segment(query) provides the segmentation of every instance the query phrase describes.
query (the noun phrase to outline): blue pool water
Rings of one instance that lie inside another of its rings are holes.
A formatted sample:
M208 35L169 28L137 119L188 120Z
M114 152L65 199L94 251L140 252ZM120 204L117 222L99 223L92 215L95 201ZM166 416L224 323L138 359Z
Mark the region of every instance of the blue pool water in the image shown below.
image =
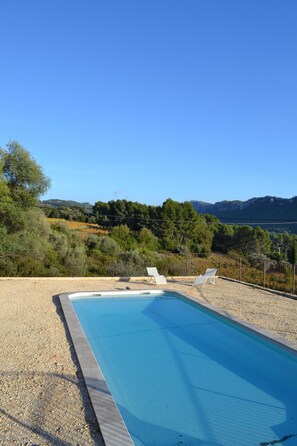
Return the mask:
M85 298L72 301L73 305L88 340L135 445L140 446L268 446L277 444L287 446L297 445L297 364L296 355L257 335L252 334L245 328L225 319L177 294L167 292L160 296L138 296Z

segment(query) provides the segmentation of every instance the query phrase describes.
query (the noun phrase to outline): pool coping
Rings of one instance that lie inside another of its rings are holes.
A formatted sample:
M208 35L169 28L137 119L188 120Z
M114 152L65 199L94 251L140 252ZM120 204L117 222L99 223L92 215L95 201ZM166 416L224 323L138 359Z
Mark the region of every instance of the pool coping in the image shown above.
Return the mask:
M262 329L206 302L202 302L196 298L183 292L170 289L163 290L159 289L145 290L116 291L85 291L59 294L59 297L69 331L85 382L104 441L105 446L135 446L131 437L109 389L99 364L96 360L79 321L70 299L76 295L88 297L132 295L162 293L165 291L181 295L192 302L203 307L227 320L234 322L244 327L248 330L259 335L288 350L297 356L297 344L271 332L265 329Z
M69 331L89 395L101 432L105 446L118 446L119 444L125 446L135 446L108 387L102 372L100 366L96 360L79 321L71 302L70 296L74 294L82 294L86 295L86 291L81 293L64 293L59 295L59 297Z

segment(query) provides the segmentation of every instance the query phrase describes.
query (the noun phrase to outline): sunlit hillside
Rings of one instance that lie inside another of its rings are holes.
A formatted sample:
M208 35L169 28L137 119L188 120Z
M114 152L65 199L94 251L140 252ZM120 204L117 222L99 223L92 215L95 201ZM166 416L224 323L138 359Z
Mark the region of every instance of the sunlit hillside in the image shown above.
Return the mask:
M109 231L103 228L96 224L87 223L83 222L71 221L59 218L47 218L47 220L51 226L56 224L59 223L65 224L66 227L70 230L74 232L82 238L85 239L91 234L100 235L104 235L109 233Z

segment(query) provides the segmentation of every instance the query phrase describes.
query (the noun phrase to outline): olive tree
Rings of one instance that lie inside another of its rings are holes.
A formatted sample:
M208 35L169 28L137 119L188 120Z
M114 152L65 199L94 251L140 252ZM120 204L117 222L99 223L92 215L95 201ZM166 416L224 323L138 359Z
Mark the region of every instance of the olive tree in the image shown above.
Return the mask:
M7 144L6 149L0 149L0 191L1 195L0 208L0 232L1 238L0 261L0 273L10 275L29 275L36 274L40 275L44 273L43 263L48 249L48 239L50 230L43 216L36 207L40 195L46 191L50 184L49 180L44 174L41 168L31 157L28 151L14 141Z
M36 205L39 197L47 191L50 185L50 180L46 177L41 168L31 156L29 152L18 143L15 140L7 144L6 150L1 149L0 155L1 179L7 186L9 190L11 198L13 202L24 207L28 207Z

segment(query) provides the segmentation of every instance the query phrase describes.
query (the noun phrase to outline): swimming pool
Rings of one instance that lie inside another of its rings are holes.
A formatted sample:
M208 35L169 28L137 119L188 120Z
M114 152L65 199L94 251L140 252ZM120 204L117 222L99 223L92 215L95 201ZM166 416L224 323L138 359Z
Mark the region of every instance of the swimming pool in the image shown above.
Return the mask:
M244 326L181 294L180 293L156 291L82 293L61 296L61 301L77 350L91 398L99 411L99 422L106 444L119 446L131 444L138 446L193 446L199 445L228 446L273 445L278 443L290 446L297 443L297 356L295 351L261 335Z

